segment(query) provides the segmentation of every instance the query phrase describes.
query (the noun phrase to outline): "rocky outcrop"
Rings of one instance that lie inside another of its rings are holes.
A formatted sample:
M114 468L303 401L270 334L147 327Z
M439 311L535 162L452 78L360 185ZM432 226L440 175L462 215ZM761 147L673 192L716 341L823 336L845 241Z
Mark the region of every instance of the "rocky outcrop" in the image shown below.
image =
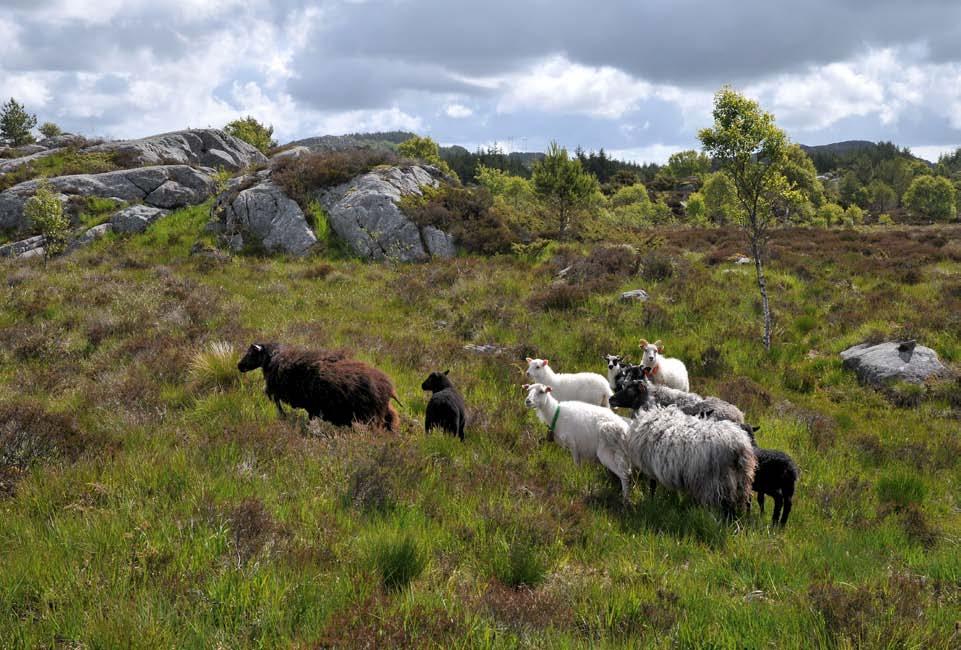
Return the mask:
M92 175L86 174L56 177L48 180L51 188L60 193L64 201L71 196L92 196L118 199L129 202L143 202L150 206L167 209L177 208L202 202L215 192L214 170L207 168L195 168L184 165L172 165L131 169ZM38 181L27 181L0 193L0 229L22 229L28 225L24 222L23 207L27 200L37 191Z
M372 260L422 261L434 257L452 257L456 251L453 239L449 234L430 226L420 227L408 218L398 207L401 197L407 195L421 195L423 186L436 187L444 176L434 167L413 165L378 169L357 177L346 183L319 194L318 199L327 212L329 223L333 231L359 255Z
M28 164L37 160L60 152L63 148L54 148L50 149L42 149L31 154L25 154L16 158L6 159L0 159L0 175L12 172L22 166Z
M0 258L10 257L17 258L38 250L41 255L43 254L43 249L45 242L45 238L41 235L37 235L23 240L0 246Z
M306 146L298 145L299 146L294 146L274 154L271 158L271 160L276 160L286 158L297 158L312 153L310 149Z
M123 208L111 217L111 224L114 231L120 233L140 233L145 231L151 223L169 214L169 210L140 204Z
M149 166L179 164L197 165L234 171L253 165L266 164L267 159L261 152L251 145L218 129L194 129L161 134L136 140L109 142L91 147L83 151L112 151L127 166Z
M900 381L915 383L923 383L926 379L941 377L946 374L947 369L940 361L936 352L930 348L917 345L914 340L904 342L886 342L874 345L865 343L851 347L841 352L844 367L855 371L861 381L879 387L891 382Z
M258 247L270 252L304 255L318 242L299 205L287 196L280 187L268 179L249 177L247 182L255 184L245 188L241 185L218 199L221 208L218 220L210 225L233 250L241 250L246 247Z

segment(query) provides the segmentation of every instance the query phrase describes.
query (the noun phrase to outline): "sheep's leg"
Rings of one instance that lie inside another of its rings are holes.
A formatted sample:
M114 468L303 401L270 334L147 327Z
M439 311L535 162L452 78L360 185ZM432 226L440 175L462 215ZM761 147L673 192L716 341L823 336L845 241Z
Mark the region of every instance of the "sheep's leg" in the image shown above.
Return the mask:
M458 429L457 434L461 442L465 441L464 440L465 418L460 416L458 419Z
M783 509L780 520L780 525L782 528L786 525L790 512L792 508L792 497L789 495L785 495L783 501L784 502Z
M778 526L780 518L782 509L782 496L778 493L774 493L776 494L772 495L775 504L774 509L772 521L772 526Z
M598 450L598 460L614 475L620 480L622 492L622 498L625 505L629 505L630 481L630 465L623 457L607 448L603 447Z
M764 514L765 500L765 495L761 492L757 492L757 499L761 513Z
M277 408L280 417L285 419L286 415L284 410L280 399L275 397L273 400Z
M657 486L657 481L654 479L649 479L649 486L648 486L649 496L652 500L654 498Z

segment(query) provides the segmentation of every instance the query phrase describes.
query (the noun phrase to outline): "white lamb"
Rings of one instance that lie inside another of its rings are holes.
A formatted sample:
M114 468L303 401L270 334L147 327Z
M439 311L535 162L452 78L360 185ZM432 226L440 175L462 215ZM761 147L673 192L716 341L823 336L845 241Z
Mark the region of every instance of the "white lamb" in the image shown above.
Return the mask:
M606 378L600 374L587 372L577 373L555 373L553 369L549 367L549 360L527 358L528 366L526 374L535 382L550 386L553 390L554 398L558 401L578 401L608 407L609 399L613 392Z
M653 383L663 385L690 393L688 373L684 363L678 359L663 356L663 347L660 340L652 344L648 343L646 339L642 339L639 346L643 351L643 356L641 364L644 370L644 375Z
M528 408L536 409L537 417L548 426L553 440L571 452L575 464L587 460L598 462L620 478L624 503L629 501L631 466L627 456L626 436L629 426L628 422L609 409L592 404L576 401L559 402L554 396L551 387L540 383L523 386L527 392L525 403Z

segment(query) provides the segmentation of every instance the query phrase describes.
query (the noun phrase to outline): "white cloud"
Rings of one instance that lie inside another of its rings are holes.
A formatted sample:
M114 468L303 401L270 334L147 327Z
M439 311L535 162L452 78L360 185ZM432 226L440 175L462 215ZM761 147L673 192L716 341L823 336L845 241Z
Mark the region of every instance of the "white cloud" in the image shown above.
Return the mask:
M936 162L942 154L950 154L961 148L961 144L949 144L951 145L911 146L909 148L913 154L931 162Z
M652 85L635 79L628 74L610 66L594 67L573 63L561 56L554 56L535 65L526 71L502 78L499 85L504 91L497 105L498 112L509 113L524 110L583 114L611 119L615 119L636 108L639 102L651 96Z
M452 103L445 106L444 113L449 117L455 119L461 119L469 117L473 115L473 110L465 105L457 103Z

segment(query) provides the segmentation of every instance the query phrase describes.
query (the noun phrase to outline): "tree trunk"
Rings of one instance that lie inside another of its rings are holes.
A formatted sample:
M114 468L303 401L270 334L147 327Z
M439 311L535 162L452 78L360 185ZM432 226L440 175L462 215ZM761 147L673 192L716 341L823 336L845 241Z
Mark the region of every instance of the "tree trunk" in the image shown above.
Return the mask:
M762 247L758 237L755 233L751 233L751 243L752 253L754 257L757 281L762 300L762 305L764 320L764 336L763 341L766 349L770 351L771 343L771 337L772 321L767 292L762 259Z

